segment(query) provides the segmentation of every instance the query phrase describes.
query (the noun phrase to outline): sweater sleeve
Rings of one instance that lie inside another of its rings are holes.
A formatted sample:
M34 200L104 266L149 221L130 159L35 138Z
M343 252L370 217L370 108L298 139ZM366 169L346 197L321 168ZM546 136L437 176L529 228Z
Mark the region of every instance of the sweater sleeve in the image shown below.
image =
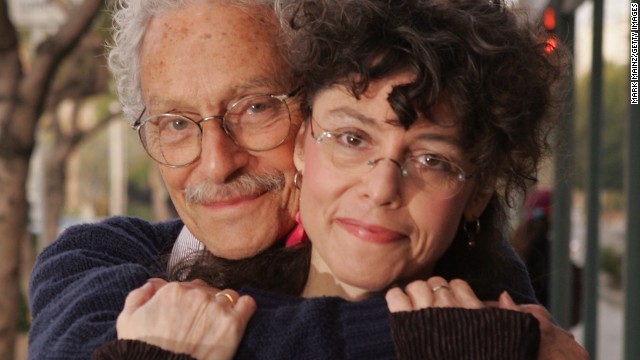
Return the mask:
M138 218L109 218L102 222L71 227L41 253L36 261L30 280L30 306L32 313L32 324L29 335L29 359L88 359L96 348L106 342L116 338L115 322L129 292L140 286L150 277L163 276L164 268L161 254L170 247L182 224L178 221L153 225Z
M500 360L537 359L540 335L537 320L530 314L494 308L487 308L475 310L456 308L429 308L418 311L390 313L390 325L398 359L449 359Z
M150 359L161 360L196 360L188 354L176 354L156 346L139 341L133 340L113 340L103 345L94 352L91 358L93 360L146 360Z
M251 320L234 359L271 359L275 360L292 358L317 360L324 359L396 359L389 326L387 306L383 296L376 296L362 301L352 302L336 297L324 297L305 299L251 289L244 289L244 293L255 298L258 308Z
M495 277L493 281L497 281L503 287L497 287L496 291L498 295L503 291L507 291L517 304L537 304L539 303L536 297L526 266L509 243L507 239L502 239L501 243L505 259L505 266L500 276ZM494 300L498 297L495 296L490 299Z

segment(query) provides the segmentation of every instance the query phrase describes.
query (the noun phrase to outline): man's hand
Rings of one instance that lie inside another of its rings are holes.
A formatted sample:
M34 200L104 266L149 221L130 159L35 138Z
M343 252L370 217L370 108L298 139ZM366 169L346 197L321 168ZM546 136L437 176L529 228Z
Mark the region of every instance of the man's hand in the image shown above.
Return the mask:
M517 305L505 291L499 298L498 305L500 308L524 312L531 314L539 321L541 337L538 360L581 360L590 359L589 355L583 347L576 341L571 333L554 324L551 319L551 315L543 306L531 304L523 305Z
M249 296L240 296L234 290L218 290L199 280L188 282L167 282L160 279L150 279L145 285L133 291L127 296L124 307L117 320L116 326L119 339L139 340L176 353L186 353L198 359L231 359L235 353L238 345L242 338L247 324L256 309L255 301Z

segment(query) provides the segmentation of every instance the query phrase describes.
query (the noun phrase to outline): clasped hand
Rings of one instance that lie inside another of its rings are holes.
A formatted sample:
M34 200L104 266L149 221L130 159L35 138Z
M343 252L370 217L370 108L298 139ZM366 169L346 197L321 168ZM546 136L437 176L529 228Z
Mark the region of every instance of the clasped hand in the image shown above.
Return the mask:
M123 310L118 317L116 326L119 339L139 340L172 352L187 354L198 359L232 359L244 333L247 323L257 308L255 302L250 296L240 296L234 290L226 290L222 293L217 289L211 287L201 280L186 282L169 282L159 279L150 279L145 285L133 291L127 296Z
M150 279L145 285L131 292L127 297L124 308L117 320L118 339L139 340L176 353L184 353L198 359L232 359L243 335L248 322L256 309L255 301L250 296L239 296L234 290L220 290L210 287L200 280L168 283L160 279ZM479 309L488 306L496 306L503 309L526 312L537 318L540 324L541 340L538 360L565 359L578 360L589 359L587 352L576 342L571 334L553 323L551 316L544 307L537 305L517 305L505 291L496 302L481 302L467 283L462 280L447 281L440 277L433 277L425 281L414 281L402 289L396 287L387 291L386 298L390 312L414 311L430 307L458 307L470 309Z
M553 323L551 315L543 306L531 304L517 306L507 292L502 293L498 302L483 302L478 299L469 285L463 280L454 279L449 282L440 277L432 277L426 281L418 280L407 285L403 290L397 287L391 289L385 294L390 312L414 311L430 307L460 307L470 309L479 309L488 306L496 306L502 309L525 312L534 316L540 324L541 341L537 360L582 360L589 359L589 355L581 345L576 342L572 334Z

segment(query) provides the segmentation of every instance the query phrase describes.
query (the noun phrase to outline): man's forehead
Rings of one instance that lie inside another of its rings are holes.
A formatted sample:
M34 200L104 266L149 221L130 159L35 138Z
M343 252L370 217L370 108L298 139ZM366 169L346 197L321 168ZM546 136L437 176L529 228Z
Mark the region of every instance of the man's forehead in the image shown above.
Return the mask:
M228 103L248 95L263 94L283 94L289 92L287 86L280 81L274 72L268 77L260 77L228 86L225 90L226 94L225 98ZM166 93L162 92L160 93L149 93L147 96L147 106L154 108L169 108L182 105L179 103L183 100L168 97ZM216 101L216 99L211 99L211 101Z
M147 107L166 110L178 105L182 106L196 99L202 101L206 99L219 105L233 101L242 96L263 93L286 93L290 91L288 74L276 38L278 23L271 21L272 31L262 22L257 22L255 17L247 15L247 9L217 3L213 5L204 0L195 0L174 12L159 14L148 27L141 51L141 85ZM269 11L274 17L272 9L263 9L264 13ZM253 6L255 12L261 8Z
M150 20L149 28L154 28L154 31L178 38L187 36L217 32L227 35L241 34L245 35L250 34L271 36L279 32L280 26L273 9L262 6L253 6L247 5L243 6L233 5L226 1L215 1L211 3L204 0L191 0L180 6L161 11L153 15Z

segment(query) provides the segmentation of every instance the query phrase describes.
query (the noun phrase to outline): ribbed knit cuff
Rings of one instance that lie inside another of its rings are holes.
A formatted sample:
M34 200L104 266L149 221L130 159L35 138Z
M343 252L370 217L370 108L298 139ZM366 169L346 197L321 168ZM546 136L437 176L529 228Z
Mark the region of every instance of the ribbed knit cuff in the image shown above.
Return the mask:
M540 340L539 323L532 315L520 312L491 308L474 310L458 308L429 308L418 311L390 313L390 324L398 359L477 359L493 360L500 359L510 360L525 359L536 359Z
M96 350L92 355L92 360L135 360L152 359L175 360L195 360L194 358L186 354L178 354L168 351L156 346L145 343L141 341L131 340L115 340L105 344Z

